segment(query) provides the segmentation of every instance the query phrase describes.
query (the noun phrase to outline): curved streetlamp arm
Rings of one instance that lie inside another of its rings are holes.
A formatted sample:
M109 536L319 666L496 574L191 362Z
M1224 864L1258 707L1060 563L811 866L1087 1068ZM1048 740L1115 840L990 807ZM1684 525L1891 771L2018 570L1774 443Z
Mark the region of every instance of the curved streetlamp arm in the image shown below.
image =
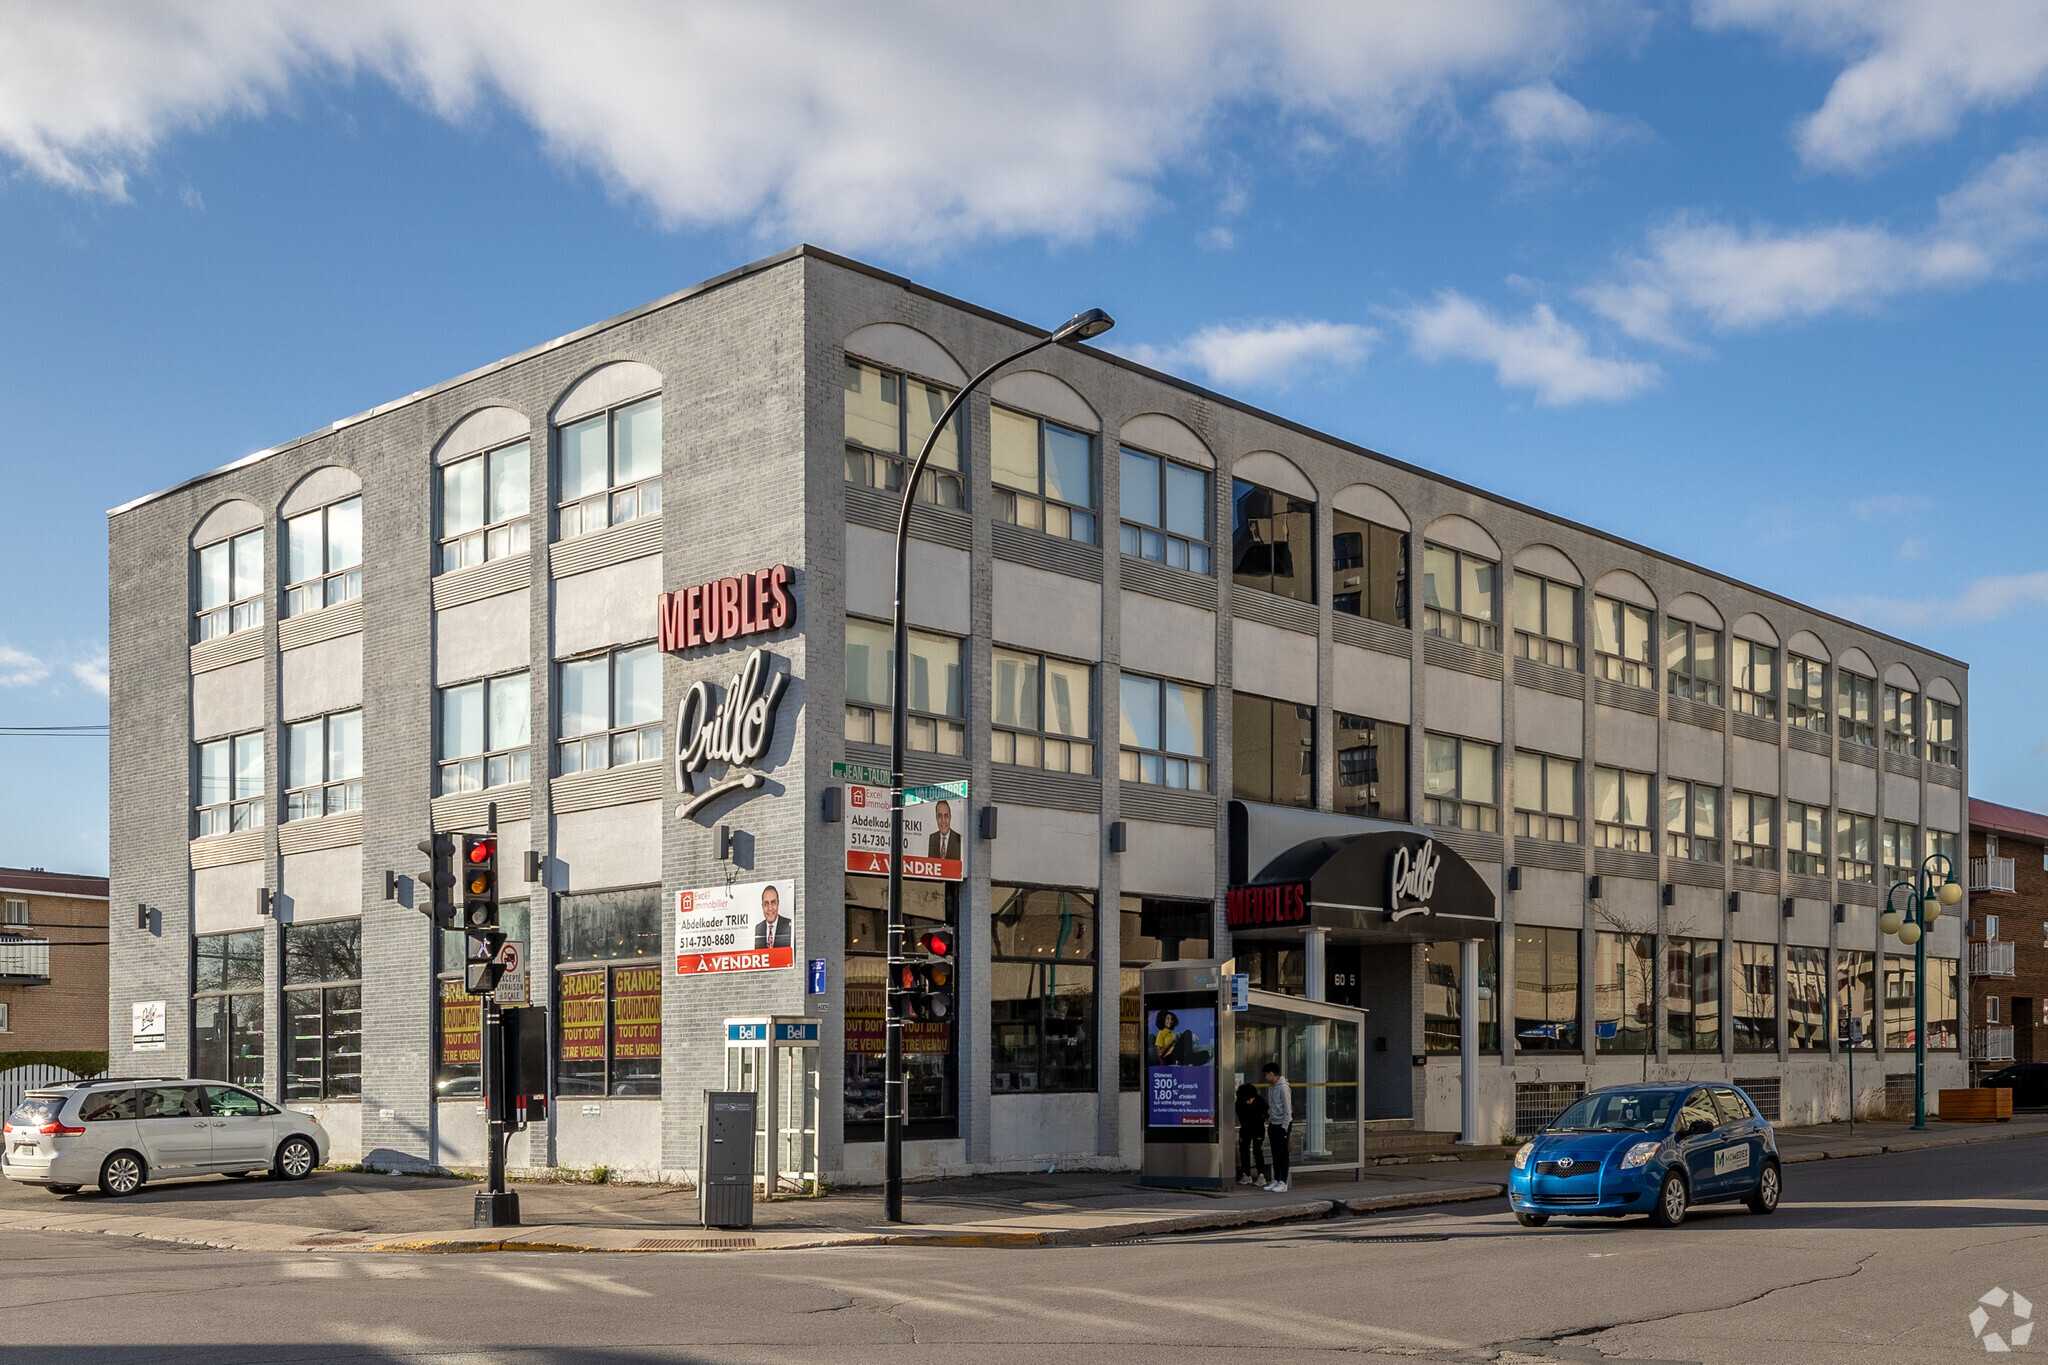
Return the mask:
M969 394L1002 368L1040 350L1069 340L1093 338L1115 324L1102 309L1090 309L1073 317L1060 328L982 369L953 397L925 439L916 459L906 472L895 537L892 631L891 780L890 845L886 924L886 951L891 970L885 993L886 1042L884 1115L885 1161L885 1219L902 1222L902 1136L905 1111L900 1000L893 968L902 960L903 940L902 895L903 813L900 795L907 743L908 632L905 599L909 520L919 481L938 440L964 404Z

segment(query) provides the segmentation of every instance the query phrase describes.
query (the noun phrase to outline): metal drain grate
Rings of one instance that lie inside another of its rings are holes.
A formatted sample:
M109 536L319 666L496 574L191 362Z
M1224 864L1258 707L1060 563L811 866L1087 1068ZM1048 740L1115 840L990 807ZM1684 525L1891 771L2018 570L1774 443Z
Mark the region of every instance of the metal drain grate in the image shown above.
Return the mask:
M365 1240L362 1236L331 1236L308 1238L301 1244L308 1247L321 1247L359 1244Z
M635 1249L654 1251L698 1251L752 1249L756 1248L756 1239L751 1237L657 1238L642 1239Z
M1359 1236L1347 1237L1350 1241L1364 1243L1389 1244L1431 1243L1450 1240L1448 1235L1417 1234L1419 1235L1393 1235Z

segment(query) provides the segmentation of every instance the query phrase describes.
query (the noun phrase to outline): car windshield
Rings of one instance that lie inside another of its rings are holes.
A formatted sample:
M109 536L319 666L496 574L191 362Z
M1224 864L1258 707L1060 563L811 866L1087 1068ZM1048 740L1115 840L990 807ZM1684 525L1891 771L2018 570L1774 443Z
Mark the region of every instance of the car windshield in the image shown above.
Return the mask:
M1595 1094L1580 1100L1561 1113L1548 1127L1547 1131L1579 1133L1649 1131L1662 1128L1668 1121L1675 1098L1673 1091L1633 1091L1624 1090Z

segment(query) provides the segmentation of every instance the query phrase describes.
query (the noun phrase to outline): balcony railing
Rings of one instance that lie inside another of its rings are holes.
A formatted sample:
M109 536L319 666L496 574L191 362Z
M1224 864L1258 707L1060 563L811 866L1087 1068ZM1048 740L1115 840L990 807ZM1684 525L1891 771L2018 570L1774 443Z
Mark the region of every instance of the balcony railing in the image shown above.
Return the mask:
M0 938L0 983L15 984L45 984L49 983L49 940L20 938Z
M1970 976L1975 977L2011 977L2015 975L2014 956L2014 946L2011 942L1979 941L1970 944Z
M2014 860L2010 858L1974 858L1969 860L1969 889L1973 892L2000 892L2010 894L2015 893L2015 879Z
M1974 1060L1984 1062L2010 1062L2014 1061L2013 1027L2009 1025L1997 1026L1982 1026L1972 1030L1972 1056Z

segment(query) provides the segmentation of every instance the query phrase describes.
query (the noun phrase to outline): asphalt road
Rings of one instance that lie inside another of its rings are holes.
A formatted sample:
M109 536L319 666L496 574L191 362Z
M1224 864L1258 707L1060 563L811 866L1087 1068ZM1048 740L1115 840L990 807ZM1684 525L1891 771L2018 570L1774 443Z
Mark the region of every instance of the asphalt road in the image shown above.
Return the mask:
M39 1365L92 1362L415 1361L465 1365L561 1361L852 1362L970 1360L976 1365L1310 1360L1337 1353L1433 1360L1632 1360L1878 1364L1984 1358L1968 1314L1993 1286L2022 1293L2048 1318L2048 1139L1790 1167L1782 1212L1762 1219L1737 1206L1701 1211L1680 1230L1656 1231L1639 1220L1517 1228L1502 1206L1483 1204L1107 1247L1025 1250L855 1248L810 1252L603 1255L338 1253L267 1256L195 1250L85 1234L0 1233L0 1352ZM1985 1330L2011 1329L2009 1300ZM2048 1338L2013 1353L2048 1355Z

